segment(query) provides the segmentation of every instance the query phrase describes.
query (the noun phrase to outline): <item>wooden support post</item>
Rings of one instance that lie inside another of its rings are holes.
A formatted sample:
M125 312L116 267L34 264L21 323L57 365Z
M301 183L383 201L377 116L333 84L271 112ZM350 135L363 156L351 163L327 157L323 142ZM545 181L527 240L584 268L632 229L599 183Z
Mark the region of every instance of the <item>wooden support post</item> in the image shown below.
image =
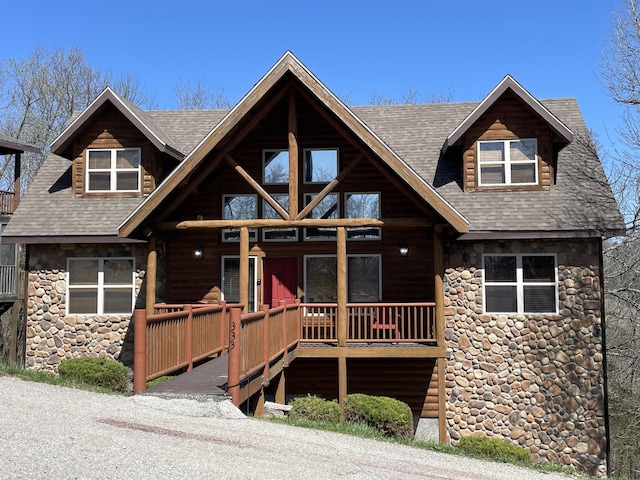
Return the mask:
M14 195L12 208L12 212L15 212L15 210L18 206L20 202L21 192L21 152L16 152L14 160Z
M298 195L299 157L298 140L297 111L295 90L292 87L289 92L288 128L288 143L289 165L289 217L295 219L299 210L298 203Z
M262 386L258 397L256 406L254 412L254 416L258 418L260 418L264 416L264 412L265 396L264 386Z
M265 366L263 372L263 387L269 384L269 326L270 318L269 305L263 305L262 310L264 314L263 327L263 359Z
M347 307L347 273L346 232L345 227L338 227L337 230L337 334L338 346L342 347L346 346L348 314Z
M286 404L286 380L285 375L286 369L283 369L279 375L277 379L277 385L275 395L275 402L281 404Z
M341 355L338 359L338 380L339 384L338 389L338 401L344 412L345 401L347 394L347 360L345 356Z
M187 371L193 371L193 308L191 304L186 304L184 308L187 313L186 329L185 350L188 363Z
M240 243L239 272L239 301L243 306L243 310L245 313L249 312L248 306L249 284L248 286L249 280L249 233L247 227L240 227Z
M228 347L226 348L224 347L228 345L228 338L226 334L227 330L227 324L228 318L227 314L226 301L220 301L219 304L222 309L221 311L220 326L220 347L221 349L220 356L225 354L226 350L228 353Z
M228 392L232 397L232 402L237 408L240 404L240 379L241 357L241 320L242 310L239 308L230 308L230 315L229 349L228 370Z
M146 286L146 311L147 315L153 315L155 312L156 294L157 274L157 242L155 233L152 233L148 243L147 264L145 276Z
M136 309L134 313L134 394L143 393L146 389L146 345L147 341L146 337L147 323L147 317L145 309Z
M433 239L434 245L433 261L435 278L434 277L435 286L434 290L436 307L435 306L436 324L436 338L438 347L445 347L444 297L444 260L442 236L442 226L436 225L434 229ZM440 357L437 361L438 385L438 415L439 441L446 444L446 415L445 386L446 364L446 358Z

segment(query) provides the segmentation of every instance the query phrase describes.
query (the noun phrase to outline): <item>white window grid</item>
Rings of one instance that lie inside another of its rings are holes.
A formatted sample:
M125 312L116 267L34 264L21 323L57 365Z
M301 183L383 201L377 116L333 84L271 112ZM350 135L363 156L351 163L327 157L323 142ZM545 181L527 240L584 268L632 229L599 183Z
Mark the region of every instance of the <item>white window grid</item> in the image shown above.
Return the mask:
M97 288L97 312L91 312L97 315L104 315L104 297L105 289L126 288L131 288L131 307L129 312L123 312L109 313L109 315L130 315L135 305L135 291L136 265L134 257L73 257L67 259L67 281L66 298L69 299L74 289ZM111 284L105 285L104 280L104 263L108 261L119 261L117 260L132 261L132 269L131 282L124 284ZM80 283L71 285L70 278L70 272L75 261L91 261L98 260L98 275L97 284L82 284ZM78 314L69 310L68 314ZM84 316L88 313L82 313Z
M484 186L517 185L536 185L539 183L538 162L538 150L537 139L533 138L524 138L515 140L496 140L478 141L477 147L478 169L478 181L479 185ZM531 141L535 142L535 155L533 160L512 160L510 147L512 143L523 142L526 141ZM534 165L534 182L522 182L513 183L511 179L511 165ZM481 166L500 165L504 168L505 179L504 183L491 183L482 181ZM500 142L503 146L504 159L500 161L488 160L483 161L480 148L481 144L496 144Z
M527 287L544 286L554 286L555 292L555 297L554 304L557 308L553 311L543 313L557 313L558 297L558 275L557 254L540 253L510 254L506 253L502 254L484 254L482 260L482 283L483 287L492 286L516 286L516 298L517 311L508 313L523 314L535 314L541 312L526 312L524 309L524 294L525 284ZM554 282L524 282L523 266L522 262L523 258L532 256L550 256L554 258ZM497 282L486 281L485 275L484 260L485 257L507 257L505 256L516 257L516 281L510 282L505 281ZM486 309L487 304L486 299L486 288L483 288L483 313L496 313L503 314L507 312L492 312Z
M139 192L141 187L140 174L141 170L140 166L133 168L129 168L117 167L117 152L122 151L138 151L138 158L141 159L141 148L115 148L113 149L89 149L87 150L85 188L86 192ZM133 190L117 189L117 173L138 173L138 181L137 179L138 188ZM90 185L90 173L110 173L110 190L91 190ZM110 164L110 168L90 168L89 156L91 152L102 152L110 152L111 156Z

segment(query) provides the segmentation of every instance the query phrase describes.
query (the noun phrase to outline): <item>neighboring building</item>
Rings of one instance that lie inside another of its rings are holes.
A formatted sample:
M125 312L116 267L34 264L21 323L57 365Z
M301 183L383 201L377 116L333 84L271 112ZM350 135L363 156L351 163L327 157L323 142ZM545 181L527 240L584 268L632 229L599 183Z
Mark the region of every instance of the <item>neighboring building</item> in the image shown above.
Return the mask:
M130 365L133 358L130 322L133 306L150 309L157 302L231 301L243 303L248 311L300 298L310 312L319 304L331 312L329 324L313 323L287 372L286 392L338 398L346 391L386 395L405 401L442 442L473 434L506 438L529 449L535 458L571 465L597 475L606 475L607 439L602 258L602 239L623 232L623 222L575 99L536 100L509 75L481 102L347 107L288 51L237 105L229 111L142 111L108 88L52 143L51 152L4 232L2 241L27 244L26 367L55 371L61 359L84 355L111 357ZM382 303L390 317L368 324L361 312Z

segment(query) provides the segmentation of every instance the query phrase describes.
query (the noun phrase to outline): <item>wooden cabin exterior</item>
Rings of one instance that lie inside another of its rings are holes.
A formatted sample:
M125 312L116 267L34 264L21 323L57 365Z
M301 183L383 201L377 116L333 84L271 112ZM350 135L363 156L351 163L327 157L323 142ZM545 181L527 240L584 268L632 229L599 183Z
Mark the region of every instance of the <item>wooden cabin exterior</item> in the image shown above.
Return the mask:
M505 437L530 449L536 458L564 463L598 474L606 473L606 437L602 287L601 240L622 230L622 220L597 158L586 142L587 130L574 100L558 99L540 102L508 76L480 103L347 107L288 51L232 110L181 112L142 111L108 88L53 142L50 155L2 238L28 245L27 368L55 370L62 359L85 355L115 358L130 366L133 361L132 310L141 308L154 315L159 305L237 303L246 314L281 305L296 304L301 313L295 357L286 367L286 395L314 394L342 400L347 393L386 395L405 401L434 438L447 443L472 434ZM37 225L32 214L53 201L61 213ZM569 451L558 447L564 422L574 422Z

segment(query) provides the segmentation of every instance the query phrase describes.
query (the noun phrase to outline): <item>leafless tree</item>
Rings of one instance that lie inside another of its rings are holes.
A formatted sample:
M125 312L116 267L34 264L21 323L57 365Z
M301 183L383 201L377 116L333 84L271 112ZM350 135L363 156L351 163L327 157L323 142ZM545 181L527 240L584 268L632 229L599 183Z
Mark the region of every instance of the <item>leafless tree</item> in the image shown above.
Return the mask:
M636 479L640 478L640 380L640 278L640 159L640 48L640 18L638 8L639 0L624 0L624 8L613 12L612 30L607 43L607 49L601 60L601 80L613 100L624 108L623 125L617 133L620 140L619 147L609 154L607 166L610 181L626 222L626 234L622 237L609 242L604 254L605 272L605 294L607 309L607 339L609 386L612 464L614 474Z
M174 88L174 95L178 109L191 110L218 109L226 109L231 108L231 102L224 92L224 87L213 87L202 81L198 80L193 82L189 81L179 81Z
M369 105L383 105L406 104L429 103L447 103L452 101L454 94L453 88L450 88L446 91L422 97L418 91L410 86L401 94L399 98L379 94L375 91L369 96Z
M62 131L69 122L75 112L80 111L89 105L107 85L137 105L149 108L155 105L153 98L145 94L140 84L129 75L114 75L103 72L87 63L84 51L78 48L65 49L60 47L52 52L38 46L28 58L20 59L14 58L0 59L0 132L41 148L44 154L27 153L22 158L22 174L25 187L31 182L48 151L49 145ZM8 156L9 160L0 164L0 189L10 185L12 181L10 177L13 173L13 159Z

